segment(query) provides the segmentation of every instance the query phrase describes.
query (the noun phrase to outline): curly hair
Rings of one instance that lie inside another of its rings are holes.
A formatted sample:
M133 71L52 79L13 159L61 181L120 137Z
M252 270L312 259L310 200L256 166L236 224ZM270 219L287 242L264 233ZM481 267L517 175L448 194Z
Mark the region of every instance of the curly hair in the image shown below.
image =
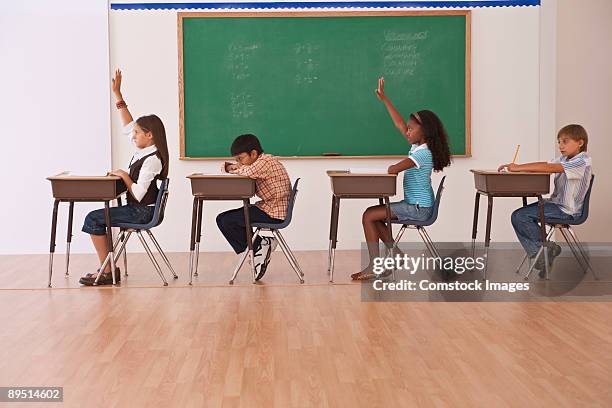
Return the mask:
M443 124L437 115L433 112L429 110L422 110L410 115L410 117L418 123L421 127L428 147L432 154L433 160L433 169L437 172L442 171L443 169L451 164L450 149L448 143L448 136Z

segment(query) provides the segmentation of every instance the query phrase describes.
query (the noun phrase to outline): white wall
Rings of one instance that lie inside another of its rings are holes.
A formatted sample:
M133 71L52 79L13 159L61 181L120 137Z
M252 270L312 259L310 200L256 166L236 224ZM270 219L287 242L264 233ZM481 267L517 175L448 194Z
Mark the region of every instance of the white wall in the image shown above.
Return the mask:
M612 0L588 0L579 2L568 0L559 0L558 5L557 30L558 41L557 54L557 106L556 123L557 129L570 123L579 123L585 127L589 135L588 153L593 159L594 172L596 176L591 201L589 221L578 229L580 237L584 241L603 242L612 242L612 219L609 210L612 199L612 169L608 161L612 152L612 123L610 119L612 100ZM556 132L549 136L554 144Z
M2 128L2 150L1 171L3 175L2 196L0 203L0 253L48 253L52 204L50 184L44 177L66 170L84 171L102 173L110 167L110 144L108 58L108 5L106 0L70 0L60 1L29 0L23 1L3 2L0 13L0 77L2 81L2 96L0 100L0 112ZM92 251L88 237L79 232L83 218L87 211L96 205L77 205L75 212L73 250L78 251ZM58 243L65 242L67 204L58 228ZM58 250L64 250L61 243Z
M49 3L41 0L5 5L0 15L1 73L4 79L1 111L4 134L8 135L2 165L3 174L19 174L5 180L5 189L14 200L1 200L2 229L0 253L47 253L52 200L46 176L64 170L102 173L111 166L109 75L108 57L109 47L106 1ZM468 240L470 235L474 190L469 168L491 168L510 159L517 143L521 144L520 162L550 157L555 145L549 145L547 133L556 127L551 109L555 106L554 63L556 7L552 0L545 0L541 8L480 8L472 11L472 159L457 159L447 172L447 186L438 224L430 230L436 240ZM160 115L166 124L172 159L171 166L172 192L166 221L157 234L169 251L184 251L188 248L191 196L185 176L195 171L215 171L219 162L187 162L178 160L178 104L176 11L110 11L110 66L124 69L126 99L135 116L153 112ZM330 193L326 169L353 166L379 166L389 164L386 160L290 160L284 162L292 177L303 177L293 225L286 233L294 249L324 249L327 245ZM355 200L342 202L339 249L357 248L362 238L360 219L363 209L374 202ZM206 203L204 250L229 250L213 222L217 213L239 203ZM495 202L493 240L515 240L508 220L510 211L520 203L508 199ZM131 145L120 136L117 118L113 116L112 167L125 167L131 155ZM88 237L79 232L84 215L96 204L78 205L75 215L74 252L92 252ZM65 218L60 216L58 235L59 251L65 238ZM484 212L481 212L480 237L483 233Z
M472 18L472 159L456 159L447 172L447 186L438 222L431 230L432 238L443 241L470 240L474 193L470 168L495 168L499 163L511 161L517 144L521 144L520 161L532 161L540 159L540 102L549 107L551 100L540 100L540 8L483 8L473 10ZM219 161L179 161L178 63L176 11L110 11L111 66L123 68L125 79L125 98L136 115L155 112L165 121L172 160L170 164L171 194L165 222L158 233L165 247L172 251L188 251L191 205L190 188L185 176L193 172L217 171ZM302 181L294 220L286 235L293 249L327 249L330 202L330 189L325 170L358 166L378 167L389 164L389 160L320 160L289 160L283 161L292 178L301 177ZM341 215L338 245L340 249L358 248L363 238L360 222L362 210L376 201L346 200L341 203ZM230 250L214 223L217 212L237 206L236 202L214 202L204 204L204 250ZM506 199L495 201L493 240L515 240L508 218L511 210L520 205L520 200ZM113 144L113 165L125 165L133 153L128 142ZM481 214L480 238L484 235L484 210ZM113 131L119 132L118 117L113 117ZM554 36L545 35L544 42L554 41ZM481 199L481 210L485 208L485 199ZM437 175L434 182L436 186L441 175ZM260 135L264 146L266 135ZM552 98L549 91L543 98ZM549 84L544 90L555 87ZM406 238L419 239L416 235Z

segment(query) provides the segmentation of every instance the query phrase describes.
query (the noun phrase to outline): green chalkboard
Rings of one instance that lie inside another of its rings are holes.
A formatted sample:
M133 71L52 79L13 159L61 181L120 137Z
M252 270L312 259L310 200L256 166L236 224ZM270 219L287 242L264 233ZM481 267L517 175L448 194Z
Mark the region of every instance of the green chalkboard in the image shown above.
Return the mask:
M181 159L227 157L232 140L240 134L253 133L259 137L266 152L279 156L319 157L326 153L339 153L341 157L406 155L408 145L393 125L384 106L374 94L379 76L385 76L386 93L404 117L416 110L429 109L437 113L447 128L453 155L470 155L469 130L470 125L469 102L469 17L469 11L442 11L437 12L353 13L318 14L308 13L267 14L205 13L178 13Z

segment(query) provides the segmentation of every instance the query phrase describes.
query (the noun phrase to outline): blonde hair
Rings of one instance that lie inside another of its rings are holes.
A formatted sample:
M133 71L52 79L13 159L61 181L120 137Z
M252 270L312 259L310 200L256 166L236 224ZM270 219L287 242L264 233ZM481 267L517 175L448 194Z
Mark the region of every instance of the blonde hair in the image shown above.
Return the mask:
M565 126L559 130L557 137L558 140L562 135L564 135L575 141L583 141L583 145L581 146L580 151L583 152L587 151L588 139L588 135L584 127L578 124L571 124Z

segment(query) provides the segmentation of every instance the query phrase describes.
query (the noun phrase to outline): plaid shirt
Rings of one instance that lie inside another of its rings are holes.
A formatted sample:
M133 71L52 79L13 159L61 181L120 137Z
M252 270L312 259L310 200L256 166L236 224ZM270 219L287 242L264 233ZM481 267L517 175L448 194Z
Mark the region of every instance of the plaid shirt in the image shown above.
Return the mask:
M279 162L277 158L269 154L261 154L252 165L241 165L234 173L250 177L256 180L256 195L263 200L257 202L255 205L271 217L276 219L285 220L289 198L291 191L291 183L287 172L284 166Z

